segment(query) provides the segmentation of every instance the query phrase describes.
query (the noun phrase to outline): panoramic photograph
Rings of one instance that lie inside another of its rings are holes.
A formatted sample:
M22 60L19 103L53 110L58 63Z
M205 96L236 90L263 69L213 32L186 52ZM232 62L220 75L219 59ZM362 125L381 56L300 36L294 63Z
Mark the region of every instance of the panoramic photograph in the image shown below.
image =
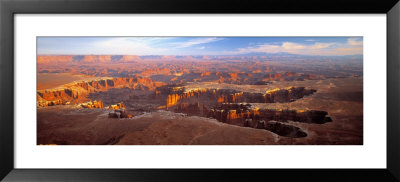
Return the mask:
M363 37L155 37L97 37L37 36L36 74L37 145L363 145Z

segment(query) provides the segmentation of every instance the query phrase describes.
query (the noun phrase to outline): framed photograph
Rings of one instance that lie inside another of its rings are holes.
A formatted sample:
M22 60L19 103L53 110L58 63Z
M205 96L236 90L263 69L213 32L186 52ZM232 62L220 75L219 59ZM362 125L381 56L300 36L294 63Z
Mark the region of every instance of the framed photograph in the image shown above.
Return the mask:
M293 2L289 1L234 1L152 1L39 1L0 1L1 20L1 108L0 112L1 148L1 178L5 181L155 181L188 181L218 181L226 179L289 181L350 181L400 181L398 92L399 64L399 4L396 0L384 2L364 1Z

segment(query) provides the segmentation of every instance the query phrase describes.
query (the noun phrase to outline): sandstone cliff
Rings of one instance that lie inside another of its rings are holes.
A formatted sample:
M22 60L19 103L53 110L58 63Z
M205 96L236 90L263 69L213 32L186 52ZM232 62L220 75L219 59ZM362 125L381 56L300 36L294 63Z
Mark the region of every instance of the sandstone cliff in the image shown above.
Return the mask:
M102 91L106 91L113 88L129 88L139 90L153 90L157 87L164 85L164 83L160 82L155 82L150 79L151 78L133 77L127 78L104 78L90 81L86 81L74 82L55 89L41 90L37 90L37 106L45 106L56 105L61 104L66 102L70 102L75 104L90 101L88 97L90 93L98 92Z
M303 87L287 87L289 88L276 89L268 91L265 94L261 93L239 92L234 90L224 89L207 89L207 88L191 90L186 92L181 91L177 92L170 90L167 99L166 104L167 108L178 105L181 101L183 102L192 99L201 99L214 101L220 103L240 103L244 102L249 103L266 103L287 102L291 102L312 94L317 91L312 89L306 89Z
M110 105L108 108L109 109L115 109L113 110L120 109L125 109L125 105L121 102L122 103L118 103L114 105Z
M103 108L103 103L102 101L98 101L94 100L96 101L91 101L84 103L80 104L81 107L86 108Z

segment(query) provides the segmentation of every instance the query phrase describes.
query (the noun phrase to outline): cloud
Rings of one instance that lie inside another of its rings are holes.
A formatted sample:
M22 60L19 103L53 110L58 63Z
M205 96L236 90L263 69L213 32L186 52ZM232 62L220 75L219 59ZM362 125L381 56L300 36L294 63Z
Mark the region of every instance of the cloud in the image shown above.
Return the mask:
M113 39L109 39L101 41L96 42L89 48L87 49L92 49L95 53L93 54L133 54L137 55L150 54L162 53L168 50L167 48L159 48L152 46L151 47L151 42L155 40L159 40L156 38L152 39L140 38L111 38Z
M288 42L284 42L281 47L284 49L288 50L303 49L305 48L305 46L300 44Z
M178 42L170 43L176 46L174 47L176 48L185 48L190 47L194 45L204 44L213 42L223 40L222 38L194 38L196 39L192 39L188 41L182 42Z
M177 37L123 37L101 38L88 38L76 38L75 39L69 38L56 39L52 38L46 39L39 39L38 52L42 54L117 54L145 55L164 54L180 54L182 50L179 50L182 48L193 47L198 50L202 50L206 48L205 44L221 40L224 38L200 37L187 38Z
M285 52L294 54L305 55L359 55L363 53L362 41L358 41L353 39L349 39L347 43L339 43L335 42L325 43L316 42L313 44L304 44L292 42L284 42L279 45L275 45L267 43L268 44L263 44L256 46L252 46L244 48L240 48L235 51L226 51L222 54L242 54L258 52L267 53L274 53Z
M218 41L228 38L196 37L189 38L175 37L115 37L111 38L84 38L80 39L76 38L48 38L38 39L38 54L104 54L147 55L155 55L176 54L189 53L193 54L231 55L251 53L275 53L284 52L302 55L358 55L363 54L363 39L354 37L342 40L341 42L332 41L328 42L309 41L297 42L286 41L282 42L272 42L252 44L250 43L244 44L239 48L231 48L237 45L229 45L221 43L221 47L217 47L213 50L206 44ZM191 47L193 49L182 49Z
M363 41L359 41L359 38L349 38L348 40L348 44L351 45L363 45Z
M335 45L335 43L316 43L310 48L315 49L322 49L327 48L331 46Z
M304 41L313 42L317 40L312 39L308 39Z

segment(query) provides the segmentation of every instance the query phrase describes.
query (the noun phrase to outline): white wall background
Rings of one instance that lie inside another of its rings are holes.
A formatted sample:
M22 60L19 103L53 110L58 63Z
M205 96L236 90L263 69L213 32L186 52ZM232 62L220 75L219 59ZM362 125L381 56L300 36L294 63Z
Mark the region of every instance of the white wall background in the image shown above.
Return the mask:
M197 168L386 168L386 15L382 14L368 15L160 15L29 15L17 14L15 18L15 88L16 92L15 103L15 168ZM36 36L364 36L364 145L360 146L36 146ZM257 155L247 155L243 157L244 153L254 154L261 153L268 154L271 158L261 158Z

